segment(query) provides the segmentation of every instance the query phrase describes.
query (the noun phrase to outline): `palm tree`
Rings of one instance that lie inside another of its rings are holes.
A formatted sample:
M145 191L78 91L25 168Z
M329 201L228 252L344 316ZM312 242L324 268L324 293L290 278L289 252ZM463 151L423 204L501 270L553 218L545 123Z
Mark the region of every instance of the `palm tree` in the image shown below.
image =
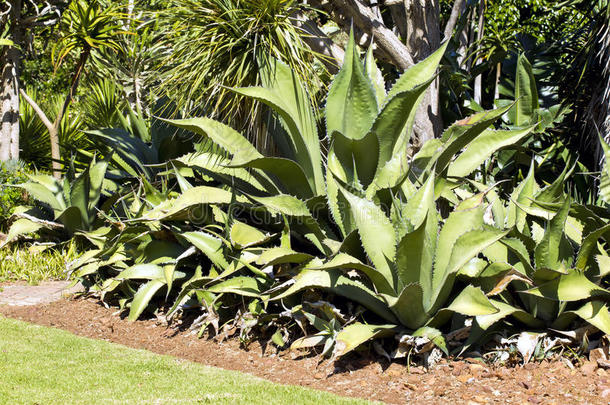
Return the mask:
M304 81L312 93L319 87L318 73L325 70L324 64L313 64L316 53L305 44L302 35L303 31L295 24L296 16L302 13L303 7L295 0L170 0L167 8L158 13L160 26L165 28L163 35L168 52L162 63L161 90L177 107L182 114L199 114L213 117L248 132L259 147L266 148L261 144L270 141L261 130L266 124L266 116L260 104L246 99L232 92L227 88L262 85L261 68L269 57L276 58L288 64Z
M594 128L599 131L606 141L610 141L610 2L606 2L605 11L600 10L594 38L593 51L596 58L596 67L601 77L593 80L596 84L592 98L587 108L587 121L593 124ZM601 148L597 151L601 157Z
M606 140L610 140L610 2L606 0L599 0L594 4L584 1L583 5L588 8L589 22L581 32L569 41L579 50L571 62L571 74L567 76L563 87L568 89L567 98L574 102L574 111L572 115L573 125L581 131L578 138L579 148L583 156L592 168L599 167L602 162L603 154L599 139L599 135L603 136ZM579 84L574 87L574 81Z
M110 48L118 48L117 37L126 33L119 23L120 19L125 17L125 14L117 12L116 6L110 6L97 1L76 0L72 2L62 17L60 24L60 38L53 50L53 58L57 67L61 64L67 55L74 51L79 51L79 57L73 73L70 86L62 104L53 121L51 121L41 107L21 88L19 93L31 106L44 124L49 133L53 170L54 176L59 177L61 168L60 164L59 133L63 118L74 99L79 83L84 71L85 66L93 51Z

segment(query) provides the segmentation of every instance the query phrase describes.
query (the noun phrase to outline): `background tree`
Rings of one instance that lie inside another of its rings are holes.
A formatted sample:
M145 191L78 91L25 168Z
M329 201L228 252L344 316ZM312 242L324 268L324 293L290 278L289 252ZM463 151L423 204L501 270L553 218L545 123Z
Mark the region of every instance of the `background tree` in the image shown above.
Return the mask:
M161 92L173 102L180 113L212 116L226 122L239 129L247 129L259 148L265 148L270 139L265 136L268 118L258 102L248 100L229 91L227 87L241 87L261 85L260 69L270 57L276 58L290 65L300 77L304 79L309 91L315 93L320 84L318 76L324 65L315 63L314 52L306 46L295 19L304 9L294 0L170 0L165 9L156 13L163 31L163 42L168 51L161 65Z
M36 35L47 35L59 21L63 12L68 5L68 1L50 0L43 2L29 0L0 0L0 37L4 41L0 47L0 64L2 85L0 114L1 118L0 139L0 161L19 158L19 108L20 78L24 51L30 47Z
M563 97L567 100L572 100L574 107L574 112L569 118L569 123L575 130L573 135L575 147L579 149L592 168L599 168L602 160L603 153L599 140L599 136L610 141L610 3L606 0L600 0L592 3L586 2L579 2L582 6L587 17L584 29L573 34L570 39L575 45L572 53L573 57L569 62L570 70L562 81ZM592 148L596 153L591 153Z
M96 1L88 2L82 0L72 1L62 18L60 27L61 35L54 49L55 67L60 66L66 57L75 50L79 52L79 56L71 78L70 86L61 107L52 122L42 108L21 88L20 95L30 104L49 132L50 143L53 172L56 177L60 177L61 163L59 136L59 131L62 120L74 98L86 64L91 54L95 50L103 48L118 48L116 37L125 33L118 20L125 15L117 12L115 7L110 7L101 4Z

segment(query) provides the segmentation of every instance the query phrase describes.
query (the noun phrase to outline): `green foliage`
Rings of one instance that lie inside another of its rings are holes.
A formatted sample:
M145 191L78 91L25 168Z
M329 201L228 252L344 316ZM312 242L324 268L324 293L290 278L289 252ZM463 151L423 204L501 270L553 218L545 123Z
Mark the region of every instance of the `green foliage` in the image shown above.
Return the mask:
M118 22L118 18L125 16L115 11L116 6L108 7L96 0L92 1L77 0L71 2L68 8L62 16L61 25L62 34L54 46L52 56L56 67L62 64L64 58L74 50L78 49L84 52L102 48L110 48L115 49L119 47L116 38L126 33Z
M97 218L99 202L105 189L105 178L108 162L104 161L97 162L94 156L92 161L86 169L77 175L73 171L67 173L66 177L60 181L49 175L36 173L27 175L29 181L15 186L26 192L34 200L38 202L40 206L29 207L25 206L15 210L14 215L17 220L13 223L3 244L7 244L22 235L31 233L43 229L54 230L72 236L75 232L92 229Z
M583 14L578 5L578 1L516 0L493 0L486 2L485 19L486 24L485 29L490 31L492 36L498 33L514 37L519 34L529 36L541 43L553 42L562 35L567 35L581 28L579 22Z
M109 161L111 178L116 182L128 180L139 181L139 176L143 177L149 182L155 181L155 177L169 160L178 158L194 150L199 139L190 135L186 135L176 130L156 117L146 120L140 112L136 114L127 103L125 107L126 113L122 113L119 107L124 103L107 103L115 106L114 112L108 107L107 122L119 122L116 126L107 126L102 129L86 130L88 144L78 150L80 164L86 164L91 155L90 149L109 157ZM91 111L97 110L92 107Z
M19 161L8 161L6 162L0 162L0 229L4 229L7 221L11 214L14 208L25 203L27 198L26 194L20 189L14 186L23 182L26 180L26 170L24 164Z
M75 260L78 256L76 245L70 242L67 246L55 248L42 245L32 245L28 247L22 246L6 247L0 249L0 282L7 282L24 281L34 285L44 281L66 279L67 275L67 266L70 261Z
M140 2L140 7L136 7L132 14L122 22L129 27L130 35L124 35L116 38L117 49L105 48L99 50L91 55L91 64L92 68L89 73L99 81L110 81L117 84L125 94L135 109L149 114L158 102L155 93L159 85L159 66L163 57L168 51L162 40L163 38L158 19L154 18L149 18L148 13L152 11L148 8L143 8ZM98 129L97 125L92 125L90 129Z
M183 111L209 115L240 128L260 129L266 117L254 101L229 91L227 87L262 85L264 78L261 69L271 59L277 59L289 64L297 76L306 80L307 90L312 91L318 87L312 51L304 45L300 31L293 24L294 14L300 12L301 8L294 0L207 0L203 1L185 0L172 0L166 9L157 14L163 30L163 40L169 50L164 59L161 86L165 94Z
M32 107L21 96L20 101L20 146L21 150L20 157L24 161L40 170L48 169L51 165L51 155L49 145L49 135L48 131ZM59 137L60 145L64 150L73 151L86 145L86 140L82 132L84 128L83 116L76 108L69 108L63 117L59 127ZM64 97L60 94L53 95L45 99L39 93L32 89L27 89L27 93L31 98L39 103L44 110L48 112L48 118L53 121L64 104Z
M56 68L51 57L52 51L52 47L46 45L48 40L44 41L40 37L35 37L31 45L31 48L23 61L23 65L21 75L21 80L26 91L30 95L38 95L34 99L39 102L46 103L51 96L58 93L63 93L70 84L70 67L75 63L71 55L66 57L66 61L63 65Z
M536 174L544 182L551 183L564 172L573 166L572 170L579 174L566 177L565 189L570 190L570 194L579 201L592 202L594 197L593 179L588 175L586 167L578 160L578 155L563 142L563 135L556 130L570 111L569 107L553 101L544 96L544 92L535 74L536 70L530 63L524 52L515 59L515 79L506 80L501 87L501 98L494 101L500 108L514 103L515 107L503 117L503 125L508 128L517 128L535 125L533 132L536 136L526 137L519 143L521 147L503 151L498 155L497 164L487 169L487 173L497 181L505 181L502 186L508 193L524 177L521 172L527 172L533 158L536 168Z
M415 153L408 148L415 110L445 51L444 47L403 74L388 92L374 92L370 76L378 69L369 61L366 69L351 38L344 65L331 86L326 103L328 154L325 167L311 103L299 78L286 65L274 60L263 72L265 79L262 87L231 89L236 93L258 99L276 112L286 133L278 157L264 157L245 137L226 125L206 118L172 120L168 123L203 137L198 150L173 161L166 175L172 177L182 192L158 191L146 184L122 198L120 225L82 233L96 248L73 265L74 274L104 296L117 296L133 320L159 305L154 296L176 297L170 313L195 305L205 309L207 320L203 325L218 328L218 321L235 312L236 296L267 301L265 322L278 327L277 303L297 300L308 306L303 291L331 292L364 307L370 320L382 319L385 324L340 321L331 317L309 319L319 332L294 343L301 348L324 344L326 353L345 354L367 341L407 330L434 340L441 347L446 347L438 331L453 315L480 316L498 312L480 288L471 286L456 294L454 286L461 269L509 232L484 224L483 193L466 198L453 190L497 150L524 138L532 129L494 133L488 128L511 107L480 113L449 127L443 136ZM435 201L446 198L453 206L448 216L442 215ZM242 313L239 322L262 316L250 312ZM484 145L471 145L475 139L486 139ZM133 150L141 152L146 148L134 146ZM352 268L360 275L349 274Z
M535 182L532 170L520 186L516 188L506 207L496 203L492 214L496 226L512 227L509 236L483 250L483 256L491 263L480 271L467 275L491 297L491 301L500 311L494 315L476 317L469 343L474 342L496 323L511 315L518 321L530 327L538 328L544 326L563 330L578 316L606 333L610 332L610 318L607 314L607 300L610 296L605 278L608 274L606 244L610 236L606 213L573 202L563 192L561 187L565 174L545 188L540 188Z
M79 108L83 112L85 124L88 128L114 128L120 125L121 121L119 116L125 108L125 101L122 93L119 87L111 80L104 79L96 81L87 86L87 94L83 96Z
M44 221L32 211L19 212L8 237L50 228L78 237L91 248L70 265L70 272L88 288L127 311L130 321L167 307L170 318L199 307L201 332L235 328L244 343L255 329L281 348L291 343L293 349L320 347L326 355L342 356L371 340L398 336L400 353L406 342L419 338L448 353L444 335L474 320L467 346L481 343L494 328L537 328L570 329L578 318L608 333L608 215L604 207L585 205L565 195L563 183L572 175L569 166L542 188L535 179L550 151L538 151L533 163L523 145L534 142L562 116L560 108L542 108L533 69L524 55L518 58L513 93L494 110L480 110L450 125L441 136L414 150L410 142L415 114L426 90L434 80L448 44L402 74L391 86L386 86L370 51L364 61L350 34L343 65L328 91L324 111L319 110L301 71L278 59L245 52L241 65L223 64L221 79L235 78L240 87L220 87L225 82L170 81L169 86L191 84L190 90L215 89L209 99L217 113L243 97L266 105L273 113L269 133L278 151L267 157L244 134L212 118L145 119L140 109L122 111L109 83L104 84L103 122L116 128L89 130L87 136L103 158L79 149L81 174L71 171L64 183L38 174L22 187L54 212ZM242 23L258 24L278 17L260 16L260 20L235 19L233 2L226 2L227 15L217 13L218 2L195 5L181 0L177 20L206 11L219 26L218 30L188 32L207 39L230 26L242 33ZM531 172L520 178L520 168L511 167L518 153L525 153ZM178 65L172 74L200 74L199 66ZM218 55L203 50L199 61L207 70ZM244 3L252 7L291 7L291 2ZM250 36L235 38L213 39L235 47ZM179 45L191 53L199 39L189 36L191 43ZM497 184L512 169L513 183ZM178 92L176 97L191 100L191 92ZM325 116L325 126L318 126L318 116Z
M566 106L561 106L559 103L552 105L545 106L541 105L541 97L539 93L537 81L534 74L534 69L523 52L517 57L514 80L510 83L512 87L503 86L501 93L504 97L494 101L497 105L502 106L515 102L515 108L510 111L505 120L508 127L522 127L528 125L538 124L535 130L540 133L544 133L561 121L569 110Z

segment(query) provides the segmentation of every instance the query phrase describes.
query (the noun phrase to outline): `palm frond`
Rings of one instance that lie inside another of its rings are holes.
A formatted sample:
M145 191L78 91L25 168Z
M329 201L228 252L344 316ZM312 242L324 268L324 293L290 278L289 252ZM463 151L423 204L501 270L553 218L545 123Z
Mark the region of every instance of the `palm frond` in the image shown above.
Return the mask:
M164 35L167 45L172 50L163 61L162 90L184 113L211 116L251 133L265 126L265 116L258 102L245 99L229 91L227 87L240 87L261 85L260 69L267 59L272 57L287 63L304 81L309 92L315 92L320 84L317 78L316 69L323 69L321 64L314 64L315 54L303 42L298 28L293 25L292 16L301 8L294 0L172 0L169 7L159 15L163 27L167 27ZM258 139L259 146L265 139Z

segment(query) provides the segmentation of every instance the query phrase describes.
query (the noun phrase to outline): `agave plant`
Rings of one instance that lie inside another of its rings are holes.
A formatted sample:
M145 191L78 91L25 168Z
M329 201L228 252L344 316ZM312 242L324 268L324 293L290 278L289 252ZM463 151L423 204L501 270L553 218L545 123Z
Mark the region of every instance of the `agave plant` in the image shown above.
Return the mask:
M428 143L417 153L408 147L414 114L422 95L432 80L445 47L404 73L387 94L370 51L365 62L361 61L351 36L343 66L333 82L326 103L326 132L330 145L325 165L311 103L297 76L285 65L276 61L264 71L265 87L232 89L237 93L260 100L273 108L281 119L285 134L276 140L280 148L280 157L264 157L241 135L227 126L206 118L168 121L173 125L205 136L218 147L216 151L188 155L174 162L213 176L222 183L222 176L228 177L242 199L236 198L236 204L254 203L286 218L291 231L304 236L303 252L295 251L290 244L262 249L255 264L265 267L286 263L299 264L294 285L271 299L279 300L307 288L327 289L358 302L390 323L386 326L354 324L345 328L344 339L357 339L346 346L350 350L363 341L401 325L412 330L442 324L450 310L471 315L496 312L480 290L470 286L442 311L452 293L453 281L460 268L484 249L504 236L506 232L483 226L484 207L479 197L461 202L452 189L498 149L516 142L529 134L533 127L515 131L495 131L489 128L509 107L477 114L450 127L441 138ZM196 187L144 214L148 220L166 220L206 202L216 204L223 201ZM437 210L435 200L442 197L459 204L444 222ZM363 273L365 279L355 281L345 273L351 268Z
M553 182L567 166L577 165L576 174L566 178L571 188L571 194L578 199L593 201L591 197L593 188L591 177L586 175L589 170L580 162L575 154L566 144L565 137L558 135L554 127L561 123L571 108L560 103L550 104L557 98L553 91L539 89L540 85L534 73L534 69L541 70L539 66L533 67L523 52L516 57L514 80L506 83L502 88L501 94L506 98L495 99L495 104L499 107L515 104L503 118L504 127L513 129L536 125L533 131L535 135L524 139L517 147L504 150L497 155L497 162L489 166L485 174L489 177L493 177L496 182L502 182L500 187L509 193L523 178L521 171L526 171L533 155L537 163L536 174L543 181Z
M179 209L169 211L177 193L168 191L160 193L148 185L141 198L138 193L127 196L122 220L111 219L110 226L80 233L96 247L71 265L70 271L94 291L98 291L104 296L119 296L121 306L129 309L129 320L136 320L147 308L152 309L154 295L162 289L166 290L166 300L173 292L174 303L167 316L172 316L177 310L194 305L214 312L218 310L221 301L226 312L228 301L222 295L233 294L250 297L259 297L274 284L270 276L250 264L257 259L256 246L269 240L270 236L232 218L219 207L231 205L232 193L221 189L203 186L183 189L182 197L191 191L208 196L206 201L214 205L200 207L203 211L197 215L192 211L187 215L181 214ZM174 226L172 231L159 230L161 224L148 213L160 211L167 212L166 221L181 221L183 230ZM209 217L203 214L209 209Z
M497 131L489 127L512 107L478 113L449 127L441 138L430 141L418 151L409 147L415 110L428 85L433 80L445 47L405 72L387 93L370 51L363 62L351 36L343 66L333 82L326 101L326 148L320 138L311 102L297 74L280 61L272 61L261 73L264 86L232 89L236 93L259 100L274 109L282 126L273 132L280 156L264 156L243 136L225 124L206 118L167 120L172 125L199 135L196 151L172 160L162 177L170 178L180 191L157 191L145 180L139 189L123 196L107 222L111 226L80 233L97 247L72 266L75 275L96 290L119 298L133 320L155 305L154 297L164 288L166 300L174 300L169 315L193 305L205 308L207 323L218 324L218 313L231 306L235 295L259 300L266 306L279 307L278 302L294 302L304 290L330 291L364 307L372 324L326 320L317 335L296 345L324 342L327 353L334 344L334 354L345 354L367 340L403 331L428 337L444 348L439 329L455 312L472 317L498 313L481 288L469 285L457 294L454 287L456 279L481 253L501 240L510 231L485 224L488 190L468 196L465 179L497 150L519 141L532 132L534 127ZM101 132L99 136L119 142L114 148L125 162L129 161L121 150L124 138ZM266 321L279 316L267 310ZM144 145L149 140L132 137Z
M61 182L51 176L43 174L28 174L29 182L15 186L25 190L31 197L42 205L43 213L39 208L17 207L12 215L18 219L12 224L4 244L8 243L21 235L34 232L44 228L62 232L70 236L74 235L78 231L85 231L95 228L98 211L98 204L104 190L104 183L108 162L104 160L98 162L94 157L89 167L71 179L69 173ZM46 216L44 211L48 211L51 215Z
M155 176L167 166L167 162L194 150L201 138L184 134L155 117L146 120L141 111L134 111L129 105L125 105L125 113L115 105L114 112L111 116L119 124L105 128L84 131L88 136L88 145L78 150L80 164L87 162L92 156L91 149L109 156L109 168L108 177L117 182L124 182L128 180L151 182L155 181Z
M553 183L542 189L536 184L533 167L524 181L517 187L505 206L492 192L487 198L493 199L492 216L495 226L512 229L507 236L482 251L486 260L476 259L464 273L483 289L490 298L490 302L500 310L494 314L477 316L468 343L473 343L495 324L510 316L531 328L550 327L556 329L565 329L577 316L606 333L610 333L610 316L607 305L610 292L604 288L604 279L610 272L606 249L603 244L610 236L610 229L604 211L596 207L586 206L575 203L563 193L563 185L568 173L568 169Z

